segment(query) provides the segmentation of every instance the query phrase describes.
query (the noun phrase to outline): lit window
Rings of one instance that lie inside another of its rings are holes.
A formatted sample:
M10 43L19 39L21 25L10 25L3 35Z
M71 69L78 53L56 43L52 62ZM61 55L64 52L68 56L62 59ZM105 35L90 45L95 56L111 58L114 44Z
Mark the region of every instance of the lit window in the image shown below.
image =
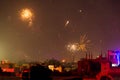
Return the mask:
M117 64L112 64L112 67L117 67L119 65Z

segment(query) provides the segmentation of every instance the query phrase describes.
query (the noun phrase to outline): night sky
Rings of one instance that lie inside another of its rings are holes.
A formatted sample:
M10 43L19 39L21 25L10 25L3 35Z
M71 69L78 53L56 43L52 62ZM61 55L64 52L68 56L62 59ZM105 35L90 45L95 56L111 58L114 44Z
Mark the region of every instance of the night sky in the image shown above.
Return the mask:
M25 60L38 61L36 60L42 61L48 59L54 58L60 60L65 59L69 61L70 61L72 53L66 49L66 45L70 43L75 43L80 41L80 36L86 34L88 39L90 40L92 45L90 49L90 53L91 51L95 57L102 52L104 53L108 50L119 50L120 48L120 0L0 0L0 60L5 59L12 61L17 61L25 59ZM34 15L33 20L32 19L33 24L29 27L28 22L21 20L20 15L20 10L26 8L27 8L31 10ZM75 55L76 55L76 59L78 59L84 56L85 54L81 52L76 52Z

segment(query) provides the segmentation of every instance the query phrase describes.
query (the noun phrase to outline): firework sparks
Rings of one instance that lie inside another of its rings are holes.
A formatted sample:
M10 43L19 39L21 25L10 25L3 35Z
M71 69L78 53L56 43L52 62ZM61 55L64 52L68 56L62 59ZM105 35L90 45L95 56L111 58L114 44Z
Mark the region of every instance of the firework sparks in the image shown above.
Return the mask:
M27 21L29 26L31 26L33 23L33 14L31 10L26 8L27 9L22 9L20 12L21 18L23 21Z
M89 47L90 47L90 43L91 41L87 39L87 35L86 34L80 37L79 47L79 50L83 52L86 52Z
M70 21L68 19L65 24L66 27L68 25Z
M75 43L71 44L71 43L67 45L67 49L72 52L74 52L78 51L78 43Z
M79 10L80 13L84 11L80 10Z

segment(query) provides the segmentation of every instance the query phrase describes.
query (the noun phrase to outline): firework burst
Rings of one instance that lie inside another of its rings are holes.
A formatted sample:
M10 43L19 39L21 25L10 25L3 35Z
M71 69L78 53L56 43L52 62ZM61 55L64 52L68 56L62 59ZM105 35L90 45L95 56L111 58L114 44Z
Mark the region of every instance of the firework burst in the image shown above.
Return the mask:
M79 48L78 46L79 50L79 51L86 52L87 52L90 47L91 43L91 40L88 39L86 34L82 35L80 37Z

